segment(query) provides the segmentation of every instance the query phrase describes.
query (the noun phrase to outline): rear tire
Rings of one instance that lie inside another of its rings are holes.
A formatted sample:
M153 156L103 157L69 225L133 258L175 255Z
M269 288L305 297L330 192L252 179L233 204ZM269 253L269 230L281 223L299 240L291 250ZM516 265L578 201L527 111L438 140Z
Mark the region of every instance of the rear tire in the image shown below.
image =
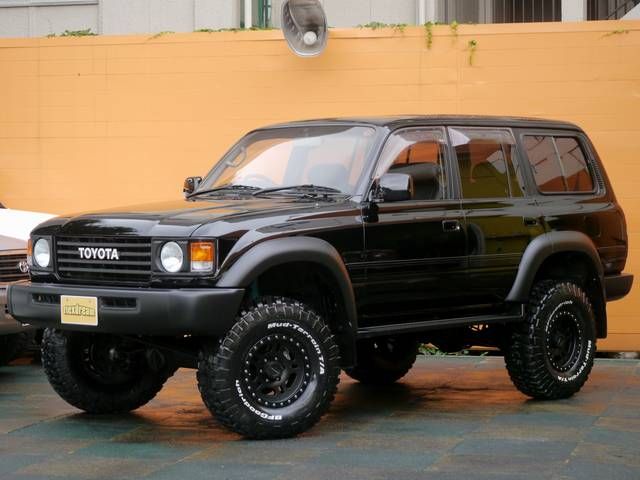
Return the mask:
M515 386L524 394L537 399L557 399L568 398L580 390L586 381L593 366L596 347L595 319L591 303L585 292L576 284L564 281L543 280L535 285L532 291L525 322L512 327L510 343L505 352L506 367Z
M67 403L86 412L97 414L122 413L134 410L144 405L154 398L166 381L175 371L175 367L166 362L156 362L153 369L148 359L148 349L141 345L113 335L70 332L51 329L45 329L42 345L42 365L50 383L54 389Z
M383 337L359 342L357 348L357 366L345 369L345 373L350 377L364 384L377 385L386 385L394 383L406 375L416 361L420 343L410 337Z
M328 409L335 395L339 378L339 350L330 331L320 316L302 303L284 299L265 299L240 317L220 344L206 345L201 352L197 374L198 384L204 403L222 424L245 437L259 439L292 437L311 428Z

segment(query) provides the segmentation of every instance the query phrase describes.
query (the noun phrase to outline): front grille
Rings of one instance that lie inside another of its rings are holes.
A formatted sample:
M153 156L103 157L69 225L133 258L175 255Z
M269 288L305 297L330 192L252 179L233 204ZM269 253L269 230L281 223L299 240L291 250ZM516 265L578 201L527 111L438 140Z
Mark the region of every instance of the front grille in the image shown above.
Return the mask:
M55 238L56 250L56 269L60 278L68 281L82 283L119 284L149 284L151 273L151 242L149 238L137 237L85 237L77 236L73 237L61 236ZM117 249L119 259L104 258L100 259L93 256L89 259L80 256L79 248L100 249Z
M7 255L0 255L0 283L6 283L24 279L28 277L28 273L22 272L20 266L20 262L26 262L26 254L11 254Z

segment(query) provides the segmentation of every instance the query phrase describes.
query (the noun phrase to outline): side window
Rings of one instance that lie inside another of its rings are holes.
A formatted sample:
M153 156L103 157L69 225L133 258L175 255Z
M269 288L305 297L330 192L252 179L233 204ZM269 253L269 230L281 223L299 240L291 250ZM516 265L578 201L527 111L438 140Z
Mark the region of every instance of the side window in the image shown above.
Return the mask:
M382 153L376 177L386 173L404 173L412 176L414 187L414 200L433 200L445 198L447 194L446 174L444 168L445 137L442 129L423 129L417 128L403 130L393 133L388 140Z
M593 179L583 152L577 139L572 137L561 137L534 135L528 135L523 137L524 146L533 171L534 177L539 190L543 193L580 192L588 192L593 191L594 187Z
M577 192L590 192L594 190L594 184L586 159L578 141L574 138L570 137L555 137L556 145L565 176L568 191Z
M518 197L524 197L523 184L520 173L514 165L515 143L510 131L466 128L449 128L451 141L456 153L460 173L462 193L463 198L495 198Z
M555 148L553 138L549 136L524 136L524 147L531 165L536 183L541 192L558 192L565 191L564 179L561 166Z

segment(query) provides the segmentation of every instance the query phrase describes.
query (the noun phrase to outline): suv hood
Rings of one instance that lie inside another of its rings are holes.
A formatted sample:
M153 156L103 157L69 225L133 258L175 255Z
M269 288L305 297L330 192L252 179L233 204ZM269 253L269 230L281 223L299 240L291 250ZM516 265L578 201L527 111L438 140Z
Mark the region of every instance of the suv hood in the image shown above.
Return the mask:
M282 198L242 198L240 199L212 199L192 201L185 200L132 206L62 217L43 224L38 230L39 234L53 233L72 236L79 235L123 235L163 237L187 237L192 235L215 236L222 235L234 230L247 230L288 220L293 215L316 214L325 209L340 209L339 205L345 202L337 201ZM216 230L214 234L209 230L205 233L201 228L215 223Z

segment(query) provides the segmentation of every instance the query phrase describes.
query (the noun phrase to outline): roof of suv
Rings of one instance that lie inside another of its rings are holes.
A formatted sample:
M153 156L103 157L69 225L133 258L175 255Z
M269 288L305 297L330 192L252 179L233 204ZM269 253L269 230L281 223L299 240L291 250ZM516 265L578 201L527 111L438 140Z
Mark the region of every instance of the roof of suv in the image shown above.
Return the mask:
M415 125L465 125L495 127L518 127L581 130L577 125L568 122L535 118L496 116L452 115L398 115L396 116L381 116L334 118L308 120L283 123L271 126L274 127L322 125L340 123L366 124L393 129Z

